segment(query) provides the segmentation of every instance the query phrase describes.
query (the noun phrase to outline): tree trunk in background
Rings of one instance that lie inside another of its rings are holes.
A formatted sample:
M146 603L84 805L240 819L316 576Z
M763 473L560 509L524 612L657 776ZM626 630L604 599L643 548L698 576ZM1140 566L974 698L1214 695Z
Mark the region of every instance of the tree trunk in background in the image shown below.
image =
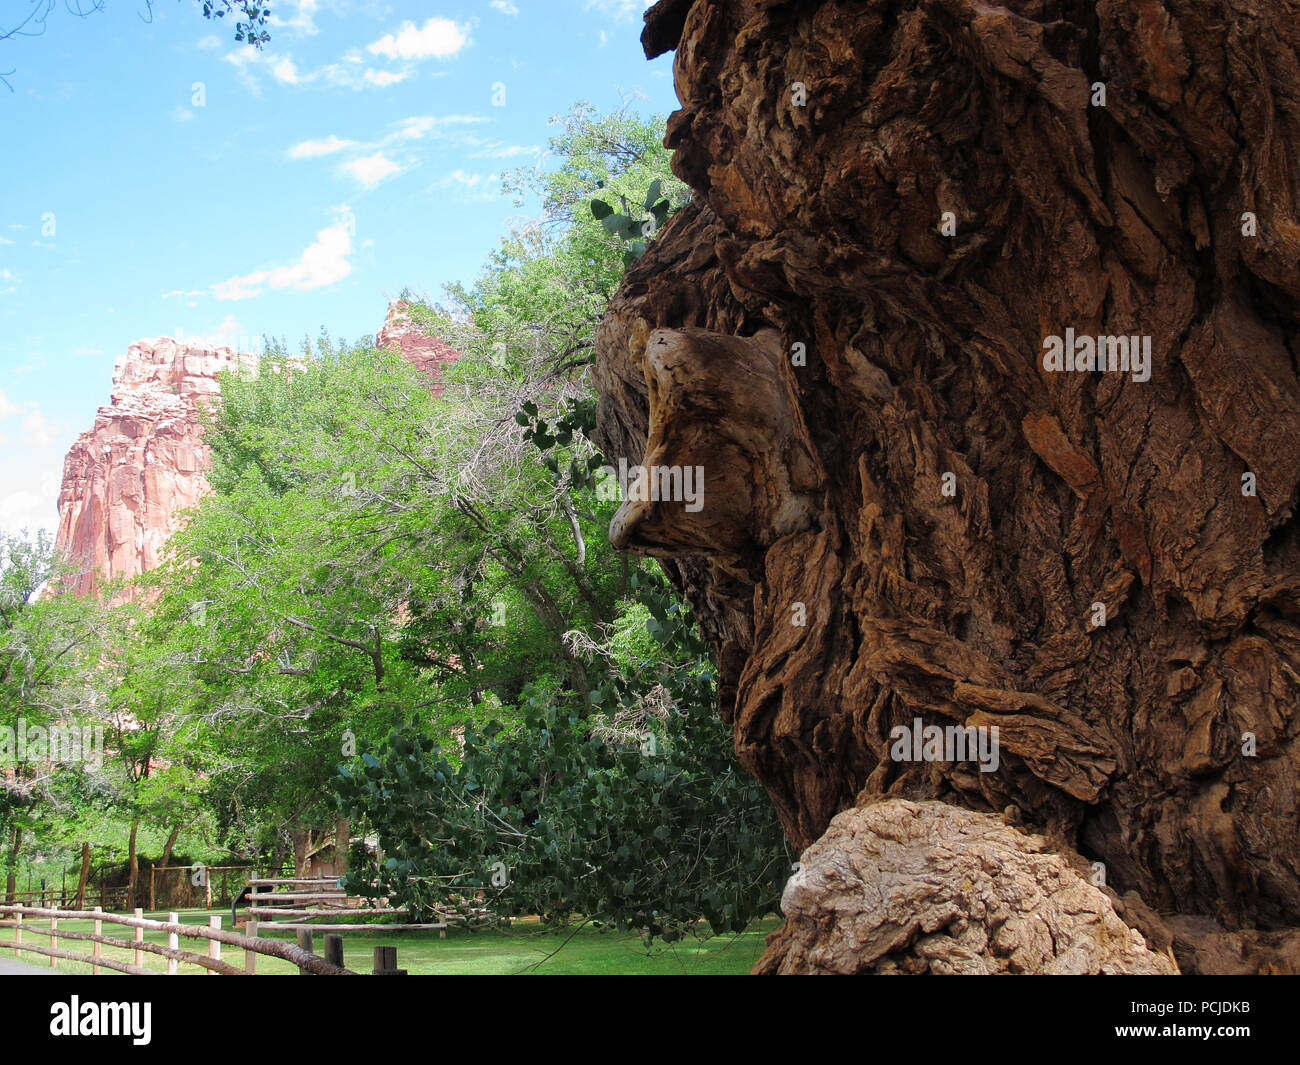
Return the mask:
M23 835L21 827L15 825L11 832L7 858L6 879L6 903L13 903L15 898L17 866L21 850Z
M85 910L85 896L91 861L91 842L83 840L81 866L78 883L76 909Z
M174 847L179 835L181 827L178 823L171 831L165 843L158 866L165 869L169 865ZM156 884L156 874L151 876L150 909L157 909L155 896ZM163 887L166 893L166 883Z
M647 14L647 54L676 48L675 83L684 103L667 124L674 169L697 193L628 272L598 335L598 443L611 462L704 466L705 508L695 514L672 502L624 503L610 530L616 544L660 557L690 599L718 656L720 701L743 764L765 784L793 844L807 848L839 811L887 794L1002 812L1102 865L1107 886L1165 914L1184 968L1219 965L1199 948L1227 927L1241 932L1243 965L1274 963L1247 930L1300 927L1300 805L1293 801L1300 761L1300 189L1300 27L1287 0L1111 0L725 4L717 0L664 0ZM970 761L913 760L894 737L915 722L998 729L1000 760L986 772ZM1079 371L1100 338L1115 367Z
M293 842L295 877L305 877L309 859L309 852L311 840L311 830L296 830L291 832L291 837Z
M348 868L348 854L350 842L350 820L346 818L339 818L336 823L336 853L335 872L340 877L346 875Z
M139 869L137 851L137 838L139 823L138 819L132 821L129 839L129 868L127 902L126 907L128 911L133 910L136 904Z

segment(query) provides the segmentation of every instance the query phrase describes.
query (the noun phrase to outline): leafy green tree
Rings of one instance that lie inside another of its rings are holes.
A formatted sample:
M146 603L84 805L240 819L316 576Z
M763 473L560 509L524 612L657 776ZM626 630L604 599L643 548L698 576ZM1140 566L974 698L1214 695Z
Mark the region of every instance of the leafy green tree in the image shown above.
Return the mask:
M742 931L754 918L776 910L791 858L767 795L734 761L728 729L714 711L713 668L685 607L653 578L637 577L662 654L629 674L610 679L599 694L611 710L597 722L581 718L540 694L530 699L521 727L509 731L496 722L466 732L462 749L451 759L414 724L394 731L380 748L339 771L338 790L343 808L378 834L381 858L357 848L348 881L351 889L400 901L421 917L486 908L498 916L538 914L551 923L565 923L574 914L669 941L699 932L702 919L713 933Z
M39 757L18 758L17 736L39 728L47 738L51 727L79 729L85 719L93 716L93 702L81 681L99 643L99 606L60 591L60 579L67 570L54 556L52 539L43 531L32 538L0 532L0 729L4 730L4 745L0 747L0 846L5 850L6 896L12 896L25 838L45 827L45 816L60 797L56 784L59 774L84 772L84 765L69 766L59 758L64 752L38 751Z
M512 868L513 893L490 898L499 913L582 914L671 938L707 919L715 929L735 928L774 905L788 857L767 797L736 765L725 729L713 713L713 667L656 564L615 553L606 534L617 501L595 481L604 459L590 441L596 406L589 374L596 325L625 265L625 235L593 213L593 198L644 205L658 223L685 199L652 124L580 106L563 118L548 167L510 179L542 195L545 217L509 235L473 287L452 287L450 311L404 293L405 312L462 352L436 387L397 352L321 340L294 356L275 346L254 375L227 374L204 434L213 455L212 490L173 539L169 564L140 581L148 618L132 623L140 646L109 702L138 722L120 735L120 806L133 826L168 824L176 813L162 794L192 795L213 810L227 846L241 854L278 856L340 811L377 831L393 863L362 867L374 890L402 891L416 909L470 903L486 857ZM356 751L366 766L332 788L338 765Z
M541 193L546 211L539 223L512 232L473 287L451 287L452 311L416 304L417 320L455 341L469 355L448 374L448 392L470 411L477 454L492 456L493 474L479 475L473 454L461 468L462 482L493 484L470 502L486 516L481 533L522 529L519 486L528 484L529 512L550 523L570 518L579 559L548 555L543 570L560 585L605 587L619 573L613 607L590 611L564 636L565 657L589 661L585 691L531 683L520 693L520 720L470 725L455 748L438 739L415 717L341 771L338 787L344 810L377 833L385 857L379 863L355 854L353 885L402 900L420 913L488 906L499 915L538 913L560 922L573 913L672 939L706 921L714 931L735 930L776 906L789 863L784 840L766 794L737 766L726 729L714 713L713 669L682 604L669 594L656 564L612 554L606 531L616 501L600 490L594 474L605 461L590 441L596 400L587 373L600 316L625 267L687 195L671 173L655 127L621 115L599 117L582 104L560 120L564 129L551 143L551 167L515 175L507 186ZM497 559L514 587L526 587L525 572ZM509 484L492 478L502 467L512 471Z

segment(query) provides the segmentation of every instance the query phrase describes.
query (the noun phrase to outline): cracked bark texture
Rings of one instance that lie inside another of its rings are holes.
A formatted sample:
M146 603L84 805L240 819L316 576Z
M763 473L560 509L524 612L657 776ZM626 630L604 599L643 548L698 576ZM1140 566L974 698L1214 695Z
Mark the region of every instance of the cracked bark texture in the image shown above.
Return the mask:
M1020 810L1027 824L1106 867L1107 883L1163 914L1188 916L1173 946L1208 972L1225 951L1198 947L1211 932L1255 943L1300 924L1300 720L1300 549L1294 512L1300 472L1300 8L1293 0L1081 0L1077 2L665 0L647 12L646 53L676 49L674 79L681 105L666 129L675 171L696 193L628 273L598 336L598 440L607 456L705 467L703 512L665 501L620 512L619 542L662 558L693 604L720 660L720 703L743 764L765 783L792 843L807 848L842 810L885 796L937 800L978 811ZM891 762L888 733L918 716L932 724L998 725L1003 760L994 774L967 764ZM1152 375L1045 372L1042 340L1072 327L1078 335L1150 335ZM1105 83L1105 107L1090 104L1096 82ZM942 234L944 211L956 217L956 236Z

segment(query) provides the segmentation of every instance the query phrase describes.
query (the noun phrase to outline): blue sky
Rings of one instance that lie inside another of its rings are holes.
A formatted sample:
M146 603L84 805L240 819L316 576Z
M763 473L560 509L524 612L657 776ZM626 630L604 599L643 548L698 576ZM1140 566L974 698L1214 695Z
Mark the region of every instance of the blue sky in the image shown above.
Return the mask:
M234 42L232 24L203 20L197 0L154 0L151 23L144 0L105 0L104 10L79 20L58 0L43 35L0 43L0 123L6 164L0 170L0 529L53 527L65 450L110 396L113 361L135 339L162 335L207 338L246 347L267 334L295 342L326 327L335 338L355 339L380 327L388 301L405 286L439 299L445 282L472 280L501 235L540 210L500 193L500 174L537 162L553 131L547 120L583 99L609 111L625 99L643 116L674 110L670 55L647 63L639 47L640 0L483 0L462 4L313 0L272 0L272 40L259 54ZM37 0L4 0L0 29L9 29Z

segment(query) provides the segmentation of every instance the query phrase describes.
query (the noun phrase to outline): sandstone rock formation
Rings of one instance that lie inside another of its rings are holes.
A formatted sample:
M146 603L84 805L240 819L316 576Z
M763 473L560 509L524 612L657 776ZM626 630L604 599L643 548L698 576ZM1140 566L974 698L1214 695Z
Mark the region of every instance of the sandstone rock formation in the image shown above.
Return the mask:
M207 452L202 442L198 407L219 393L217 374L248 359L229 348L191 348L165 337L133 343L114 365L112 401L98 410L94 426L79 436L67 454L58 505L60 517L56 545L78 568L69 586L79 594L91 594L101 581L138 575L158 564L164 543L178 525L184 510L195 504L206 489Z
M395 347L400 350L405 358L433 380L432 390L436 396L443 390L440 382L443 366L459 359L459 352L439 337L427 334L412 320L408 305L402 300L389 301L385 322L376 337L376 343L381 348L389 349Z
M1040 838L1009 827L999 818L940 803L889 799L844 811L834 818L826 833L801 856L801 868L788 880L781 905L787 922L770 940L768 950L755 968L759 973L1056 974L1072 975L1121 974L1172 975L1178 971L1171 956L1149 950L1142 936L1117 916L1109 898Z
M1300 25L1288 0L825 0L664 0L647 13L646 53L676 48L674 80L682 105L667 124L674 169L696 192L627 275L598 336L598 440L607 457L705 467L705 508L696 515L669 501L623 508L614 525L620 543L659 556L687 592L719 657L721 706L744 764L765 783L793 844L807 848L843 809L887 795L936 800L982 812L1018 807L1028 825L1105 867L1107 883L1164 913L1205 919L1176 925L1175 951L1190 960L1213 930L1276 933L1300 925L1300 525L1295 516L1300 471ZM914 721L1000 729L1001 764L987 773L964 761L892 759L891 731ZM1126 337L1150 362L1102 372L1060 368L1046 356L1069 338Z
M99 583L115 578L135 576L157 565L165 542L178 526L184 510L194 505L207 489L208 453L202 442L198 405L219 396L218 372L255 362L253 355L241 355L228 348L187 347L167 337L133 343L115 365L111 403L99 409L94 426L78 438L67 454L59 500L60 519L56 545L77 567L69 586L79 594L92 594ZM431 388L438 393L441 368L459 355L448 343L419 330L403 301L393 301L375 341L379 347L397 347L407 360L431 378Z

